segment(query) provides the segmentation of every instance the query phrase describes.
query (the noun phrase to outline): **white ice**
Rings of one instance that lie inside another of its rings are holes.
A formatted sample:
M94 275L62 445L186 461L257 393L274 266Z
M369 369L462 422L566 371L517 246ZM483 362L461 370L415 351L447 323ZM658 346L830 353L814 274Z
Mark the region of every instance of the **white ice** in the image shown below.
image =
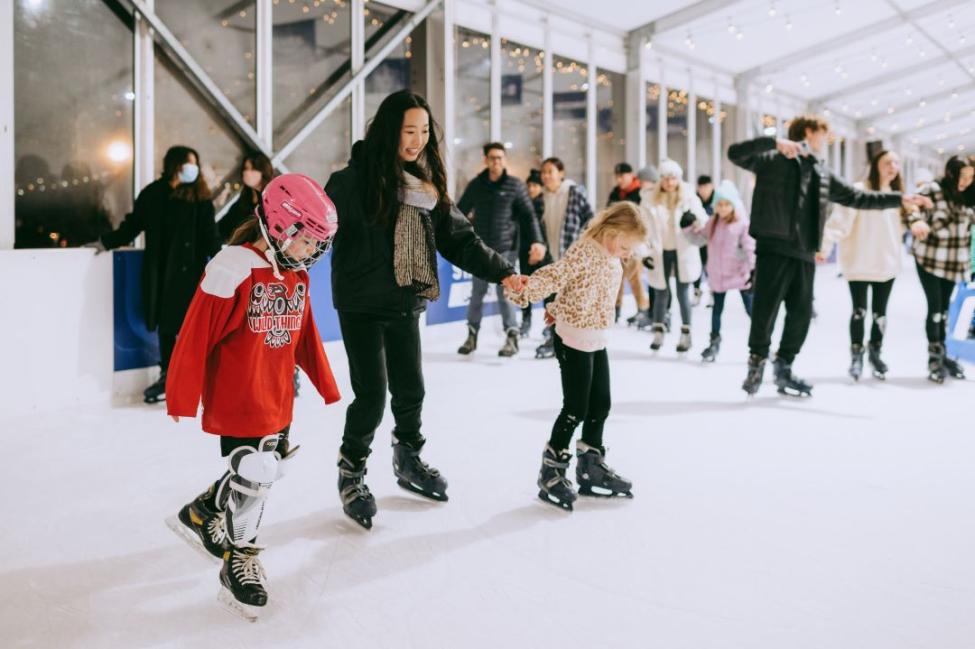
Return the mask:
M570 515L537 501L535 481L542 449L561 402L557 364L532 358L538 336L510 363L495 356L502 341L496 318L486 323L479 351L468 361L454 354L464 335L462 322L425 330L427 459L449 478L450 503L430 503L399 489L390 471L389 414L377 435L368 481L380 506L373 531L365 532L343 517L337 497L335 460L350 390L342 345L326 346L347 400L325 408L306 382L296 405L294 437L303 446L292 472L272 489L262 537L271 601L256 625L231 617L217 605L217 569L192 552L162 522L224 470L216 439L200 432L197 419L174 425L158 407L88 408L15 419L0 414L4 495L0 500L0 646L7 648L172 647L532 648L536 647L710 649L969 649L975 645L975 450L971 424L973 381L934 386L925 380L924 302L913 270L903 272L893 291L886 353L892 372L885 384L867 377L855 386L847 376L849 295L832 266L817 275L817 319L795 370L816 385L812 400L780 398L770 383L749 403L739 388L744 373L746 320L736 294L728 297L722 355L713 367L701 364L711 313L702 305L694 310L694 350L678 359L673 334L656 357L648 351L649 336L620 326L610 334L614 407L606 429L609 463L634 481L635 500L581 501Z

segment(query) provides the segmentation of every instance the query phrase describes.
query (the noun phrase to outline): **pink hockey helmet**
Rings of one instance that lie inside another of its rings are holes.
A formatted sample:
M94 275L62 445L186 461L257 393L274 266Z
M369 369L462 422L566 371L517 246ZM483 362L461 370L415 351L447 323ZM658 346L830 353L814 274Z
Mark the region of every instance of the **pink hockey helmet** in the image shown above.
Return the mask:
M272 264L289 269L308 268L327 252L338 229L337 210L320 185L309 177L302 174L290 173L273 178L263 190L258 211L262 232L273 252ZM296 237L303 235L317 242L314 252L303 260L297 260L286 254Z

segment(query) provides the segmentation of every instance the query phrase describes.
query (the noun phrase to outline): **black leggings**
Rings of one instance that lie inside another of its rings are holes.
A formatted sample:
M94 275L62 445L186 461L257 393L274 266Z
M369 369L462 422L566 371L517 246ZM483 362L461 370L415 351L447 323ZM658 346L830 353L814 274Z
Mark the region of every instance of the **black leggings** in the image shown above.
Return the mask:
M663 290L653 289L653 322L658 325L663 323L669 306L670 278L672 274L676 281L676 290L682 323L689 326L691 322L691 308L688 296L688 289L689 283L682 283L679 278L677 251L665 250L663 254L664 276L666 286Z
M886 324L886 311L894 280L893 279L883 282L850 281L849 285L853 306L853 311L850 322L850 334L851 344L862 345L865 337L865 323L868 305L868 292L872 291L872 322L870 340L870 346L880 347L883 342Z
M951 297L955 284L950 280L941 278L927 271L917 263L917 268L921 284L927 300L926 335L929 343L943 343L946 338L946 326Z
M567 450L574 432L581 422L583 426L582 438L585 443L596 448L602 447L603 429L611 408L610 380L608 356L605 348L595 352L583 352L567 346L558 335L554 334L555 353L559 363L563 393L563 404L562 409L553 427L549 443L555 451Z

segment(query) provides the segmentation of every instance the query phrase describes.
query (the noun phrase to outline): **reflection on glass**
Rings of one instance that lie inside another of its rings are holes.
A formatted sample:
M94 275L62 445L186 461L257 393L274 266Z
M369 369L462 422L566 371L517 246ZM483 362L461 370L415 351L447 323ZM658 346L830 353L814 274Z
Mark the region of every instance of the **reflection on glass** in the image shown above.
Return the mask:
M331 0L327 2L276 2L273 6L273 85L274 141L277 148L283 146L351 78L351 0Z
M507 170L524 181L530 170L540 166L542 146L543 82L543 52L502 39L502 110L502 137L507 150Z
M256 108L256 10L254 0L196 0L192 2L175 2L162 0L155 3L155 12L248 122L253 125Z
M721 125L721 138L722 144L721 149L723 153L721 163L721 177L734 181L736 176L735 171L736 167L731 163L726 154L729 146L734 143L730 126L735 123L737 110L734 105L722 103L721 112L717 117L720 121Z
M698 175L712 175L713 169L712 159L713 123L711 116L713 112L713 103L708 99L699 97L695 108L696 132L696 163ZM687 178L689 182L693 182L697 179Z
M455 138L450 151L457 179L455 193L459 197L468 183L483 167L482 147L490 138L490 37L461 28L457 28L455 37L456 61Z
M590 200L595 207L602 206L615 184L614 168L617 163L628 162L635 167L635 161L626 161L625 156L625 139L624 135L625 113L625 75L609 71L599 70L597 78L597 195Z
M365 114L367 122L373 117L383 99L391 93L411 88L411 60L413 56L413 37L408 35L365 79ZM409 12L375 2L370 2L364 9L366 49L366 60L369 60L383 48L413 15Z
M586 135L587 131L586 94L588 87L588 70L586 66L576 61L556 56L553 60L553 154L565 163L566 178L571 179L580 184L586 184ZM591 195L594 188L586 188Z
M15 248L74 247L92 240L118 223L132 206L132 119L133 55L131 30L99 0L48 0L44 3L14 2L14 54Z
M680 164L683 169L687 170L687 163L688 131L687 127L688 113L688 96L686 90L669 89L667 100L668 117L667 126L667 145L668 157ZM690 180L685 177L685 181Z
M647 113L646 120L646 158L647 162L655 167L659 167L659 107L660 85L648 82L647 87L646 109Z

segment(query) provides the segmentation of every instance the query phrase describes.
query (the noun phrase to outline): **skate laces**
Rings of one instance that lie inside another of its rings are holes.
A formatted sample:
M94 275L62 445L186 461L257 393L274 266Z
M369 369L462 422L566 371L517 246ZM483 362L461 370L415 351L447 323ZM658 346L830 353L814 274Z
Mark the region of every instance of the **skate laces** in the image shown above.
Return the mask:
M205 530L213 543L221 544L228 539L226 524L226 516L222 513L217 513L205 523Z
M237 579L240 584L245 585L253 584L263 586L266 579L266 574L262 566L257 557L260 548L236 548L233 552L233 557L231 561L231 571Z

